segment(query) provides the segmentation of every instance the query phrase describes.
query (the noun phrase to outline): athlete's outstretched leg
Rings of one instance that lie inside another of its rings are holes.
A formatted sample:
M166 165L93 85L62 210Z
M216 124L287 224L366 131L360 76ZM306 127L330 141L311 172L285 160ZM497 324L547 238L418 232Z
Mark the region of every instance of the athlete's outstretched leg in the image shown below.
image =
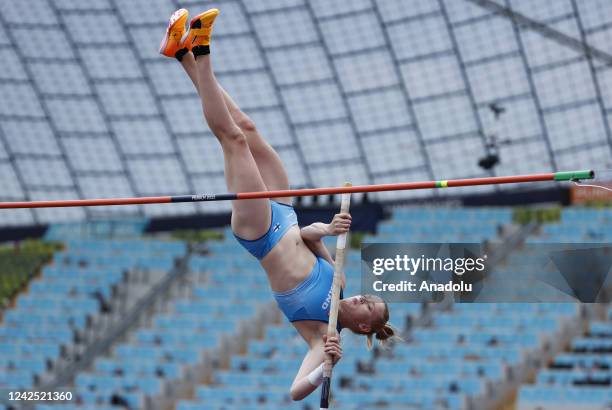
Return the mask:
M234 121L241 129L246 136L249 147L258 167L259 171L268 190L283 190L289 188L288 176L281 159L276 151L265 140L258 131L254 123L238 106L224 89L218 83L217 85L223 94L225 103ZM196 63L194 56L191 52L186 52L182 57L180 61L182 66L199 92ZM291 198L276 198L275 200L282 203L291 204Z
M225 103L223 93L218 86L214 74L209 49L210 33L218 10L212 9L194 18L191 23L192 50L196 60L196 77L204 115L209 127L220 143L223 149L226 181L229 190L233 192L262 191L266 188L247 143L246 136L233 119ZM245 239L257 239L266 233L270 225L270 205L268 200L264 199L233 201L232 228L237 235Z

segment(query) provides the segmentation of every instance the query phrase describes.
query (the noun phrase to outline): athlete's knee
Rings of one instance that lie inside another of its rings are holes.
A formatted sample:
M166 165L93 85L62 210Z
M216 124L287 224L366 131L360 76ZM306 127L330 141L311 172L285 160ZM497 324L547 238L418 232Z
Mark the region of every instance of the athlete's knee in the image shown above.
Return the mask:
M256 131L256 127L254 121L248 116L242 112L241 111L238 115L237 113L236 122L237 124L240 128L241 129L246 132L252 132Z
M248 146L246 137L240 128L236 127L232 127L228 129L219 129L213 130L214 133L220 141L223 146L229 148L244 146Z

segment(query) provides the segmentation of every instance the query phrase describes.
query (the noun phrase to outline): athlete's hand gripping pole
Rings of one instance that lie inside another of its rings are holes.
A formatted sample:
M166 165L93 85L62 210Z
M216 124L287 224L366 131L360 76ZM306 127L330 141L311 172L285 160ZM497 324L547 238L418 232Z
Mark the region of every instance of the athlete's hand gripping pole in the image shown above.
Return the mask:
M346 239L347 233L341 233L337 238L334 273L332 287L332 294L330 311L328 324L327 335L328 339L337 335L337 320L341 281L342 273L344 268ZM328 409L329 405L329 400L331 380L333 364L331 356L326 355L323 373L323 378L320 405L321 410ZM341 208L341 213L348 213L350 205L350 193L345 193L342 195ZM351 188L352 184L347 182L344 186Z

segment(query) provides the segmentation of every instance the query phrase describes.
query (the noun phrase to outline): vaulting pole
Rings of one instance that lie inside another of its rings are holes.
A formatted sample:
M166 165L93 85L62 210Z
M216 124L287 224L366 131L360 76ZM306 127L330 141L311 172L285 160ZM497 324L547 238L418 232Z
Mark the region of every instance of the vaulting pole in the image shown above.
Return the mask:
M0 209L93 206L124 205L195 202L288 197L323 195L350 193L429 189L482 185L535 182L542 181L577 181L585 179L592 179L596 176L593 170L579 170L562 172L509 176L415 182L354 186L269 191L194 195L126 198L92 199L20 202L0 202Z
M337 336L337 321L339 300L341 288L341 280L344 267L345 253L345 249L347 232L339 234L337 238L333 280L332 285L332 293L327 333L328 340L332 337ZM333 364L331 356L326 356L323 372L323 380L321 388L320 410L326 410L329 406L329 399ZM350 205L350 193L345 193L342 195L341 208L340 213L348 213ZM345 183L344 187L351 187L351 183Z

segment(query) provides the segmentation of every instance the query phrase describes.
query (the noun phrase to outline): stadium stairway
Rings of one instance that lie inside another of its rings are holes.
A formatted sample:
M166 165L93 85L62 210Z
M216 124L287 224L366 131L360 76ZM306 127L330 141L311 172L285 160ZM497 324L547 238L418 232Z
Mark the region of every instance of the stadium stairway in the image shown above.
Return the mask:
M555 409L564 410L574 409L587 410L596 410L607 409L612 406L612 305L607 305L606 317L596 316L592 318L585 333L572 340L568 351L561 353L548 363L548 366L537 374L534 384L522 386L519 393L517 410Z
M516 410L567 410L571 409L596 410L612 408L612 304L592 304L587 311L587 321L581 329L580 333L563 347L565 350L547 362L547 366L538 372L532 384L523 385L519 391ZM612 240L612 210L608 209L563 209L560 221L542 226L538 234L528 238L528 242L533 244L576 243L599 244L608 243Z

